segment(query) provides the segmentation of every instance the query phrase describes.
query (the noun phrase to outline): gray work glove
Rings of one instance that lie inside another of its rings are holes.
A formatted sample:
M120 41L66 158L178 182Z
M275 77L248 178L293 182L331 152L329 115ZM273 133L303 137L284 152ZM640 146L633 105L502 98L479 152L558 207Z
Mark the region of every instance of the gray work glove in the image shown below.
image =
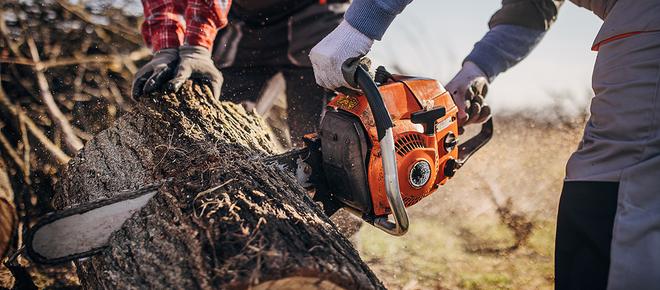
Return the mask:
M366 55L369 52L374 41L353 27L344 19L337 27L314 47L310 52L309 56L312 63L315 77L317 84L328 89L333 90L340 87L350 87L343 74L342 65L349 59Z
M132 97L137 98L145 94L150 93L159 88L172 77L179 58L177 48L168 48L155 52L151 60L139 69L135 76L132 86Z
M221 73L216 67L211 57L211 53L207 48L199 46L181 46L179 49L179 55L180 61L176 71L176 75L169 83L172 90L177 91L185 82L187 80L192 78L201 80L210 86L215 98L219 98L223 81L223 78Z
M477 124L485 121L491 116L491 108L483 101L488 91L489 80L483 71L475 64L469 61L464 63L463 67L451 81L446 85L446 89L450 92L459 110L458 117L459 130L461 134L463 130L462 127L469 124Z

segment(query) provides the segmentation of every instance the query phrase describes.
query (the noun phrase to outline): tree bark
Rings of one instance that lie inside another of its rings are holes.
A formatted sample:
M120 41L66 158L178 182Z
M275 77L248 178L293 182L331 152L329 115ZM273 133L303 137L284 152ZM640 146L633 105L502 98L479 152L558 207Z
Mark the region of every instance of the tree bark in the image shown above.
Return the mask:
M0 158L0 258L5 257L8 250L14 234L14 230L18 221L17 220L16 209L14 203L14 196L7 171L7 167L2 158Z
M139 101L138 109L126 115L86 144L64 172L54 201L56 207L61 208L116 195L120 190L135 189L152 182L167 179L156 196L140 211L125 223L121 230L113 234L109 248L101 254L78 263L78 273L83 287L91 289L163 289L240 289L252 287L259 289L366 289L383 288L382 284L361 259L351 244L309 198L305 190L297 185L291 174L260 161L262 157L273 153L272 144L260 118L237 105L215 101L208 88L188 83L177 93L157 93Z

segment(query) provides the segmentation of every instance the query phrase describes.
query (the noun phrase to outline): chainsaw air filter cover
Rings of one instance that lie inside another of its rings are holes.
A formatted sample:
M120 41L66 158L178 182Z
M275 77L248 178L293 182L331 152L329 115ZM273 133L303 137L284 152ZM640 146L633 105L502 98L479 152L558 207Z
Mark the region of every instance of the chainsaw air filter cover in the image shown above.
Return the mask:
M411 206L430 194L447 181L444 168L448 161L458 157L458 146L447 146L446 140L455 140L458 135L457 109L449 93L436 80L395 75L385 83L379 86L379 90L394 123L393 129L399 182L402 198L406 207ZM333 186L331 192L343 204L369 216L377 217L389 214L390 210L384 183L384 176L376 126L365 96L340 94L331 101L321 126L321 142L323 149L324 170L329 184Z

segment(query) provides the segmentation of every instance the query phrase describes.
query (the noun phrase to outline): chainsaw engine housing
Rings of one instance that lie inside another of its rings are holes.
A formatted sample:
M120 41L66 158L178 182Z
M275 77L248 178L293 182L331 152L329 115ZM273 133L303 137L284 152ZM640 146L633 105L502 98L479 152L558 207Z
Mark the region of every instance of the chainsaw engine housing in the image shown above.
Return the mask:
M402 198L406 207L411 206L430 194L451 177L458 156L457 139L458 134L457 117L457 109L450 95L438 81L430 79L394 75L378 87L394 124L393 128L399 184ZM320 136L323 155L323 166L330 190L336 200L368 217L377 217L389 214L390 210L384 183L384 175L376 126L365 96L340 94L328 104L328 110L322 122Z

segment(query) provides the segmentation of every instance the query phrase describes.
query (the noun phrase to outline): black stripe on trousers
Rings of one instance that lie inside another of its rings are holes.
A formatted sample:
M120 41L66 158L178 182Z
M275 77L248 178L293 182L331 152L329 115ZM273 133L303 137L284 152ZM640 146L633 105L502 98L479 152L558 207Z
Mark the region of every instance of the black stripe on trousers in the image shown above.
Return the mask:
M619 182L596 182L570 181L564 183L559 206L555 250L555 289L561 290L570 289L606 289L610 262L610 252L614 219L616 213Z

